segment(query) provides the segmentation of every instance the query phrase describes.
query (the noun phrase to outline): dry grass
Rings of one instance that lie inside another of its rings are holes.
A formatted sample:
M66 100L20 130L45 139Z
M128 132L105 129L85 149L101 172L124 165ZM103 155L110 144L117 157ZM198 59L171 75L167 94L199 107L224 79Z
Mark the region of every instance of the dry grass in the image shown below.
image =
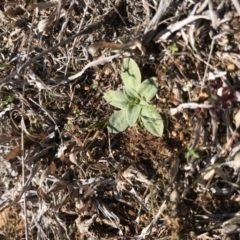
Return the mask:
M189 1L113 0L109 1L87 0L32 1L24 0L10 1L6 0L0 6L0 162L0 239L183 239L238 239L240 219L239 212L239 110L240 28L239 5L237 1ZM158 80L158 93L152 102L160 112L164 120L165 130L163 138L154 137L139 124L120 134L110 135L105 127L114 109L104 101L103 94L110 89L114 90L122 87L120 74L122 59L129 55L138 63L144 80L155 75Z

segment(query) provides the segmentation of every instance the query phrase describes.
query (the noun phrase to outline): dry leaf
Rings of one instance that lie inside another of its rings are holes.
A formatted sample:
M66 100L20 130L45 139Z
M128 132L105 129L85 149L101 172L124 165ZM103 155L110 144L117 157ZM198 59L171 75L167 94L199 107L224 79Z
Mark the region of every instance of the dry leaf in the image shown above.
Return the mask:
M77 152L75 151L76 152L71 152L69 155L69 160L74 164L78 166L79 166L78 162L77 161L78 157L77 159Z
M100 65L104 65L106 63L110 62L114 59L120 56L120 54L115 54L117 55L113 55L108 57L104 57L93 61L87 64L81 71L76 74L69 77L68 79L71 81L81 76L82 76L82 75L88 68L93 67Z
M171 167L169 171L169 178L171 183L173 183L174 180L178 172L179 168L179 157L175 157L172 162L171 165Z
M234 117L236 127L237 129L240 125L240 110L238 110L238 111Z
M37 190L37 194L39 198L43 199L46 203L51 203L51 198L45 193L41 187L40 186Z
M21 151L20 147L18 147L14 148L9 154L3 156L4 159L8 161L17 157L21 152Z
M150 184L150 182L145 175L144 175L134 166L132 165L128 167L122 174L123 177L131 184L132 184L132 179L136 179L135 180L143 183Z
M13 18L18 17L16 16L21 15L25 13L25 11L22 7L18 6L17 7L13 9L9 9L6 11L5 12L5 13L8 17Z
M51 173L55 172L56 170L56 166L54 162L52 162L48 167L42 174L41 176L39 185L41 186L46 177Z
M240 152L236 153L236 155L234 157L234 166L233 167L236 172L239 172L240 170Z
M216 169L212 168L212 166L210 166L206 168L202 174L203 179L206 181L210 180L214 175L215 174L215 170Z
M87 212L88 209L92 202L91 201L90 199L83 207L78 210L78 211L79 216L81 214L85 214L83 213Z
M88 52L93 56L95 55L98 50L102 48L117 49L121 50L131 48L135 48L139 49L139 51L143 54L141 55L145 55L146 51L145 47L143 46L142 42L136 39L133 40L126 43L120 44L121 43L116 43L103 41L97 42L88 46Z
M1 230L5 225L6 227L7 221L8 223L10 209L8 208L4 209L0 214L0 226Z
M52 192L57 192L66 188L68 186L66 185L61 184L63 183L56 181L58 182L54 182L50 189L49 189L47 193L50 194ZM63 181L65 180L60 180Z

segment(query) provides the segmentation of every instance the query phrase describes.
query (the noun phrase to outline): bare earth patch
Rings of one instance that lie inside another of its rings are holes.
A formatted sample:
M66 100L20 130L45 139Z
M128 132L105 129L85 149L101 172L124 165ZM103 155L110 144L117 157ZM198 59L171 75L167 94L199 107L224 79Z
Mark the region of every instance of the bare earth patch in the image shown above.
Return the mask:
M240 44L240 3L235 0L216 1L212 0L190 1L114 0L108 1L88 0L31 1L27 0L4 1L0 5L0 188L0 239L140 239L239 239L239 194L240 170L239 137L240 115L239 111L240 91ZM110 134L108 130L109 119L116 109L107 103L103 97L108 90L121 90L124 86L121 75L122 59L131 57L137 63L143 79L156 77L156 93L150 102L161 115L164 125L163 137L157 137L148 132L141 121L118 134Z

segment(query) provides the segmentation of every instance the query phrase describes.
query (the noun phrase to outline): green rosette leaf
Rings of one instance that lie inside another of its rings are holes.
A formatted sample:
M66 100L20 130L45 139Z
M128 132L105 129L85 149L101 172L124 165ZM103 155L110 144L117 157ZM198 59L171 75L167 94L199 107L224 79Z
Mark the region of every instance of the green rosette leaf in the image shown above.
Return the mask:
M129 125L129 126L133 126L137 121L139 117L141 109L142 108L138 105L132 105L130 103L126 109L126 118Z
M126 108L128 104L128 102L124 95L123 91L111 91L111 90L107 92L104 95L104 99L110 104L115 107L122 109Z
M131 58L126 58L123 60L121 76L123 81L125 85L136 89L141 83L141 73L139 68L136 62Z
M159 113L156 109L155 107L151 106L147 107L142 108L141 113L141 119L146 129L152 134L156 136L161 137L163 133L164 128L163 121Z
M117 133L122 132L127 129L127 128L129 125L126 118L126 109L124 109L122 110L116 111L115 113L111 115L110 120L109 118L108 131L111 133Z
M124 95L128 102L129 103L133 105L139 104L140 102L140 97L138 93L132 88L127 86L125 86L123 90Z
M157 78L153 77L152 77L143 81L139 87L137 89L137 93L148 102L156 95L158 88L156 82Z

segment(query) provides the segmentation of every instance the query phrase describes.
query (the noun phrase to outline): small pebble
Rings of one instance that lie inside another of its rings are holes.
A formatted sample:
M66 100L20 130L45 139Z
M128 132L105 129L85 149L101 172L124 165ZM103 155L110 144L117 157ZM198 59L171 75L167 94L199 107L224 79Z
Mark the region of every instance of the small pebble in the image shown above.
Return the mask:
M185 133L181 132L179 134L179 138L182 142L184 139L184 134Z
M177 133L174 131L172 131L172 136L175 137L177 136Z
M234 71L235 69L235 65L233 63L229 63L227 66L227 70L230 71Z

